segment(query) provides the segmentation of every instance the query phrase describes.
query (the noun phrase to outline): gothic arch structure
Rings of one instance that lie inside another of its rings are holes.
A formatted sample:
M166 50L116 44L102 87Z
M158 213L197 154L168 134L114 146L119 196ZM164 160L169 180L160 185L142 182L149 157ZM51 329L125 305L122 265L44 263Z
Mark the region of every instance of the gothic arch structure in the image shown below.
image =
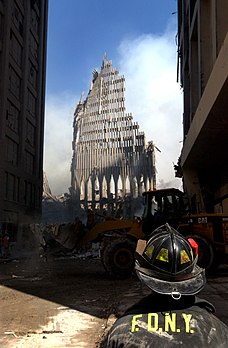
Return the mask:
M102 209L110 204L115 207L118 200L127 197L136 197L141 195L143 191L151 189L155 187L155 163L154 146L152 141L146 144L144 133L140 131L138 123L134 122L132 114L126 112L125 103L125 80L124 76L120 76L118 70L112 66L112 61L108 61L105 54L100 71L94 70L90 89L86 99L81 98L76 107L74 115L73 130L73 154L71 168L71 187L70 189L73 201L77 204L85 208ZM81 191L84 184L84 192Z

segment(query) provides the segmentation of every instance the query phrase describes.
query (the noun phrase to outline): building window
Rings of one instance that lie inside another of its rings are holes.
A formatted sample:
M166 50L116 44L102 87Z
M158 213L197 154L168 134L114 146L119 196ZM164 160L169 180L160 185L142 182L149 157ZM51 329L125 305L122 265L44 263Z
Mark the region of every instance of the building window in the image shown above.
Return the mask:
M41 208L42 204L42 195L43 189L42 189L39 187L38 186L37 193L35 196L36 202L36 207Z
M19 8L16 4L15 2L14 5L14 6L12 14L12 20L14 24L21 36L23 35L23 22L24 18Z
M9 66L9 89L15 97L17 97L19 100L20 96L21 80L17 73L15 71L12 67L13 66Z
M16 63L17 63L20 68L22 64L22 47L21 45L11 30L10 37L10 51L11 55Z
M14 141L11 139L7 137L6 140L6 161L12 163L15 167L18 163L18 144Z
M35 118L36 108L36 99L35 97L29 89L27 92L27 109L31 115L32 114Z
M34 11L34 7L31 11L31 26L35 33L38 34L39 28L39 18L35 10Z
M27 181L25 181L24 184L24 190L25 188L24 195L24 200L26 205L30 207L35 207L35 185Z
M8 172L5 172L5 199L12 201L18 202L19 200L19 181L20 181L18 177Z
M29 61L29 81L34 88L35 89L36 89L37 83L37 71L35 67L32 63L33 62Z
M36 61L38 61L38 45L36 40L34 36L31 34L29 38L29 49L31 54Z
M32 146L34 146L35 142L35 128L32 124L32 123L27 120L26 123L26 142L27 142Z
M6 119L6 123L8 128L9 128L16 133L18 133L19 127L19 115L20 113L18 109L8 100L7 104Z
M34 155L27 151L25 151L25 170L27 173L32 175L34 172Z

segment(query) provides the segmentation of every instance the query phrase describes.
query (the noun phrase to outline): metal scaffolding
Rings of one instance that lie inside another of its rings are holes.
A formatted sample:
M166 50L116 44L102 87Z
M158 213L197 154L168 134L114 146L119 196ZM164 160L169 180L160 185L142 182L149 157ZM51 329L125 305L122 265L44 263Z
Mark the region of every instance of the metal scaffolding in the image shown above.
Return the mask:
M89 208L101 210L111 210L116 209L118 202L141 196L143 191L155 188L155 179L156 175L154 146L152 141L146 144L144 133L139 131L139 127L138 123L133 121L132 113L125 113L125 80L124 76L119 76L118 70L112 66L112 61L107 61L105 53L100 72L94 69L91 85L87 97L83 101L83 94L76 107L74 115L73 128L73 143L72 141L73 154L71 168L71 193L73 202L86 209Z

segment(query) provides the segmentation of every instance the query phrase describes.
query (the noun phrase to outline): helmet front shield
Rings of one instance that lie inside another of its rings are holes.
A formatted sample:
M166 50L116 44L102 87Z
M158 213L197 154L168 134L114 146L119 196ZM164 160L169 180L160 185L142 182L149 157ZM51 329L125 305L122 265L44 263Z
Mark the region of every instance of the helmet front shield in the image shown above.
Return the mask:
M194 295L203 289L206 281L205 276L205 270L201 268L196 265L194 271L191 273L192 277L187 279L181 279L178 281L170 281L159 279L151 274L149 275L145 273L143 268L139 266L138 262L136 261L135 269L138 276L140 280L152 290L158 293L168 295L172 295L175 299L175 295L179 294L182 295Z

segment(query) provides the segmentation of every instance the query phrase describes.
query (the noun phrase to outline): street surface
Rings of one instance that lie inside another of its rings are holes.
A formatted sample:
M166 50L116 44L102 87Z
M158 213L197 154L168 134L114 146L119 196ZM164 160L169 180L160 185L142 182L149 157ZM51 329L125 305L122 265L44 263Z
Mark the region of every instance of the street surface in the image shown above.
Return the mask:
M81 347L98 348L102 338L117 317L123 313L125 309L148 293L147 288L141 285L136 276L126 280L115 280L108 278L99 259L75 259L65 258L45 261L42 259L33 259L6 261L0 260L0 347L7 348L34 348ZM228 266L223 266L218 270L216 275L210 276L206 288L199 295L212 302L216 307L218 316L228 325Z

